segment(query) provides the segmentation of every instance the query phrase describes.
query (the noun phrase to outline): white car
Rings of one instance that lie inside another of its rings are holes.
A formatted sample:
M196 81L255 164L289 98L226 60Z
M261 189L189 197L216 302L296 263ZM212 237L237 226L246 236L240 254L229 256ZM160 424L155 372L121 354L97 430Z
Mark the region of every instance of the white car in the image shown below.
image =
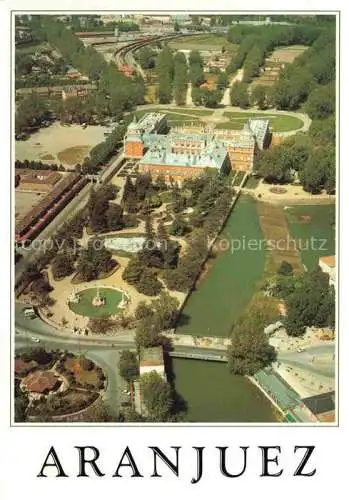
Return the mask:
M303 348L298 348L297 351L299 353L301 353L305 351L305 349Z
M36 337L31 337L31 340L36 343L39 343L40 341L41 340Z

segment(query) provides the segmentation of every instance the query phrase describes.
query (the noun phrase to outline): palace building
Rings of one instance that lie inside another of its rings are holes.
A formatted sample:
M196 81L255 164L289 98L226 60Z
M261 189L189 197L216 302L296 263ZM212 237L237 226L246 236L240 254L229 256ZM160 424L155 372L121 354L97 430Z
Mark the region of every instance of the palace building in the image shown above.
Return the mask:
M236 171L252 172L257 152L266 148L270 141L269 120L263 118L249 119L244 126L243 130L215 129L209 126L190 126L173 128L168 132L166 115L161 113L148 113L137 122L136 118L129 125L124 140L124 154L126 158L139 159L139 171L149 173L155 178L161 175L168 182L172 180L180 184L185 178L199 176L205 168L214 168L223 173L228 173L230 169Z

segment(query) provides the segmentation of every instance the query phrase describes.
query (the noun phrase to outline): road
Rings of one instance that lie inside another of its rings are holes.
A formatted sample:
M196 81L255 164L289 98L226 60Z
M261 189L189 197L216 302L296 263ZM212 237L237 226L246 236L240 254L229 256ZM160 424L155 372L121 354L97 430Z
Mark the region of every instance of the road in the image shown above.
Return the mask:
M330 342L322 345L311 347L300 353L296 351L278 354L278 361L286 364L304 369L312 373L333 378L335 375L335 364L334 360L335 352L335 342Z
M90 182L76 195L69 204L60 211L57 215L40 233L37 238L36 237L28 248L19 248L18 251L22 254L22 258L18 262L15 267L15 282L17 282L28 263L35 260L35 256L42 250L45 250L45 244L52 236L64 223L68 221L85 206L88 200L92 186ZM124 158L123 151L120 151L113 161L104 171L101 177L102 184L94 184L94 187L97 189L111 178L114 173L117 169Z
M299 129L286 132L278 132L277 135L280 136L290 136L300 132L307 132L309 129L312 121L308 115L303 113L298 112L278 110L276 109L261 110L254 108L250 108L246 110L230 105L223 108L218 108L223 112L250 113L255 114L259 116L267 115L287 115L298 118L303 121L303 126ZM136 107L137 111L149 109L170 109L179 107L174 103L170 103L168 104L150 104L140 105ZM188 111L192 110L208 110L208 108L201 106L184 106Z

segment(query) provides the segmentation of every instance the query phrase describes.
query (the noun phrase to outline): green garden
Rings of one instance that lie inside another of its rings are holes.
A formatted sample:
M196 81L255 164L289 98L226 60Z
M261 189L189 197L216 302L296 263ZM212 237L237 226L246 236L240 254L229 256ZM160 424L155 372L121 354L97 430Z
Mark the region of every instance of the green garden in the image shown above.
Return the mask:
M305 205L289 207L285 212L291 235L299 244L302 260L308 271L313 269L317 266L319 257L333 255L336 253L335 214L335 204L329 204L327 205Z
M93 318L107 317L116 314L118 311L118 307L122 299L122 293L121 291L109 288L90 288L78 293L79 298L79 302L69 302L70 309L76 314ZM97 306L93 306L93 301L97 294L98 292L100 297L104 302L103 305Z

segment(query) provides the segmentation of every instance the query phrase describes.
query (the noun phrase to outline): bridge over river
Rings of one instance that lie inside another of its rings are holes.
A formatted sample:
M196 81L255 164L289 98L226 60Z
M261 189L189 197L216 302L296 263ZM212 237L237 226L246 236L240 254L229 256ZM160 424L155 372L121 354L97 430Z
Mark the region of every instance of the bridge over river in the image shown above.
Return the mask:
M225 352L221 350L203 349L196 348L192 349L181 349L179 346L172 351L168 352L171 357L178 358L192 359L208 361L225 362L225 364L228 360L227 356Z

